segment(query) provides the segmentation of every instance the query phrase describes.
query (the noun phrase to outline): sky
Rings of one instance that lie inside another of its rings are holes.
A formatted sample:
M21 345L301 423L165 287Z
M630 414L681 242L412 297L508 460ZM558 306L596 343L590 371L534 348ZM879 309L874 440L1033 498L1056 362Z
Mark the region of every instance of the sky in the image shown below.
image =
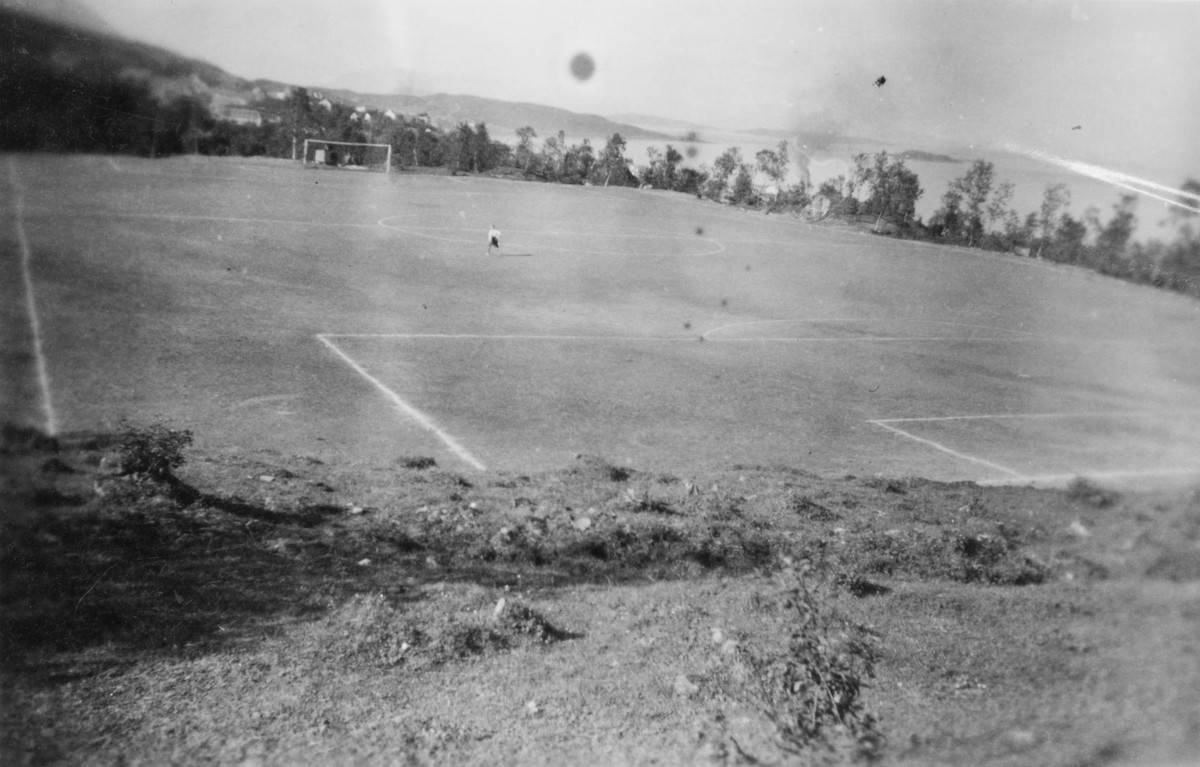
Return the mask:
M1153 168L1173 183L1200 170L1200 2L1119 2L850 0L390 0L83 0L119 33L213 63L240 77L372 92L445 92L533 102L601 115L640 113L727 129L836 129L849 135L923 141L925 145L1002 147L1118 166L1130 173ZM596 73L585 81L572 76L568 62L581 51L593 57Z

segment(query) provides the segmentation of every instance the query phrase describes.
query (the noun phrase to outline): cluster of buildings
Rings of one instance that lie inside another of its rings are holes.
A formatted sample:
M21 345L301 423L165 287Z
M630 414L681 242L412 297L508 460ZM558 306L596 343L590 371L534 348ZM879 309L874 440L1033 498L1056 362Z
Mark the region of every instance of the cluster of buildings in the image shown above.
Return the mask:
M268 111L249 107L247 103L259 102L268 99L282 101L294 94L291 87L268 92L256 86L250 93L250 98L237 100L232 97L215 97L211 109L214 118L239 125L260 126L264 123L277 123L281 121L281 117ZM370 123L375 119L396 120L398 115L390 108L382 112L373 114L366 106L359 104L349 118L355 122ZM333 111L333 102L322 93L318 91L309 93L313 107ZM418 115L418 119L429 122L428 115Z

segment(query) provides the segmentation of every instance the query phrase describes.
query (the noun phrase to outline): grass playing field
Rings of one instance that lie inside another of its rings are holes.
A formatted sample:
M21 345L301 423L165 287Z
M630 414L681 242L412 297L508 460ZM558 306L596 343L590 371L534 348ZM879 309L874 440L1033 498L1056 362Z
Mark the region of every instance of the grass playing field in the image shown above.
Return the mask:
M870 753L883 765L1187 765L1198 750L1200 494L1191 486L1117 492L1105 485L1194 480L1200 451L1200 302L1031 260L913 244L638 190L557 187L489 179L306 171L279 161L18 156L0 159L3 424L0 439L0 762L7 764L809 764ZM1062 491L875 477L872 473L1017 484L1092 475ZM502 230L503 257L484 256L491 224ZM839 720L829 712L862 682L853 707ZM796 730L821 714L820 732Z
M458 469L536 470L563 466L581 452L656 471L690 471L744 464L796 466L822 474L867 473L1003 482L1063 482L1082 473L1108 482L1161 481L1200 475L1200 304L1187 298L1025 259L919 244L733 209L679 195L628 189L556 186L477 178L306 171L283 161L195 158L156 161L101 157L10 156L4 162L5 352L4 410L17 423L65 432L161 419L195 431L199 446L269 449L352 461L425 454ZM492 224L501 230L502 256L487 258L485 233Z

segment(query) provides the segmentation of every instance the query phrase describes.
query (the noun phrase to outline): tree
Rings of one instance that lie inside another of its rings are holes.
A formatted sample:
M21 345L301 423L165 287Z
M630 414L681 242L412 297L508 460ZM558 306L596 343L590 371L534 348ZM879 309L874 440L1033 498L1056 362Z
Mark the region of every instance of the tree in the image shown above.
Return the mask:
M1059 221L1059 213L1069 205L1070 199L1070 194L1065 184L1060 183L1046 186L1043 199L1039 211L1038 221L1041 234L1041 240L1039 244L1038 255L1040 256L1045 246L1051 242L1056 232L1056 227Z
M786 141L780 141L775 151L767 149L760 150L756 155L757 170L764 175L781 190L786 179L789 161L787 143Z
M964 177L955 180L950 184L960 195L966 206L963 223L968 246L980 240L984 231L983 221L985 205L991 193L994 174L994 167L992 163L984 160L976 160L971 168Z
M495 166L494 149L485 123L481 122L476 125L470 144L470 152L475 172L483 172Z
M679 170L676 185L676 190L690 194L694 194L700 197L703 195L703 189L705 184L708 180L709 174L706 166L702 164L699 169L695 169L687 167L683 167Z
M931 221L944 237L954 240L960 239L963 222L961 207L963 200L963 195L953 181L942 197L942 207L931 216Z
M1124 256L1127 244L1136 226L1136 217L1135 212L1137 200L1136 195L1128 194L1122 196L1114 206L1114 215L1103 227L1099 226L1098 219L1093 216L1092 220L1096 233L1096 248L1104 258L1120 258Z
M821 197L828 201L828 207L825 215L829 215L837 208L842 208L846 197L847 180L843 174L836 177L822 181L818 186L817 197Z
M733 179L730 197L733 204L756 204L757 200L753 184L753 166L748 163L739 163Z
M731 147L714 161L713 171L705 187L705 196L717 201L721 200L729 184L731 178L743 164L739 147Z
M540 158L548 173L552 173L557 181L562 179L563 163L566 149L565 140L565 132L560 130L557 135L548 137L544 140Z
M669 189L675 189L679 164L683 161L683 155L671 145L667 143L663 160L663 176L664 188Z
M1181 186L1181 194L1177 197L1178 205L1171 206L1168 216L1168 222L1180 229L1185 239L1190 239L1192 235L1191 230L1191 224L1200 214L1200 181L1188 178Z
M580 182L588 177L595 160L592 148L588 139L584 138L581 145L572 145L566 152L564 157L565 175L571 182Z
M846 202L847 213L853 214L858 212L858 194L861 189L872 181L873 175L872 163L868 154L859 152L853 156L854 169L846 179L844 187L844 194Z
M639 167L639 175L642 183L651 185L657 188L663 188L662 184L657 180L663 175L663 159L662 154L655 146L649 146L646 150L648 161L648 165Z
M991 231L997 221L1003 221L1011 211L1007 207L1011 201L1015 187L1012 182L1003 182L996 189L986 207L985 212L988 222L987 231Z
M593 168L597 180L603 177L603 185L608 186L611 181L615 180L622 185L627 183L629 159L624 156L624 151L626 143L619 133L614 133L608 140Z
M518 144L515 151L515 158L518 165L522 170L529 171L534 158L533 139L537 137L535 130L530 126L525 126L517 130Z
M915 216L915 204L923 193L917 175L907 168L903 159L889 157L886 151L882 151L873 158L873 165L868 167L859 158L865 159L865 155L856 156L856 171L861 183L869 184L871 192L861 209L865 212L878 215L881 222L885 217L905 226Z

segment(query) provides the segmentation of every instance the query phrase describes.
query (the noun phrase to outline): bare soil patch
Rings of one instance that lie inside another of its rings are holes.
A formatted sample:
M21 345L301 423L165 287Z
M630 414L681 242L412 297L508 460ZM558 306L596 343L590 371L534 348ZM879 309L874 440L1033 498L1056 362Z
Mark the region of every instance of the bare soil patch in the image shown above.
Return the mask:
M1200 748L1200 491L1123 494L1081 483L1061 492L876 477L821 477L790 467L740 466L699 476L665 475L583 456L560 470L536 474L448 472L423 455L336 466L310 456L185 450L186 461L163 478L130 473L116 434L73 434L53 440L31 431L5 428L1 455L4 500L0 634L4 701L0 756L5 764L432 764L779 764L871 760L887 763L1052 765L1186 763Z

